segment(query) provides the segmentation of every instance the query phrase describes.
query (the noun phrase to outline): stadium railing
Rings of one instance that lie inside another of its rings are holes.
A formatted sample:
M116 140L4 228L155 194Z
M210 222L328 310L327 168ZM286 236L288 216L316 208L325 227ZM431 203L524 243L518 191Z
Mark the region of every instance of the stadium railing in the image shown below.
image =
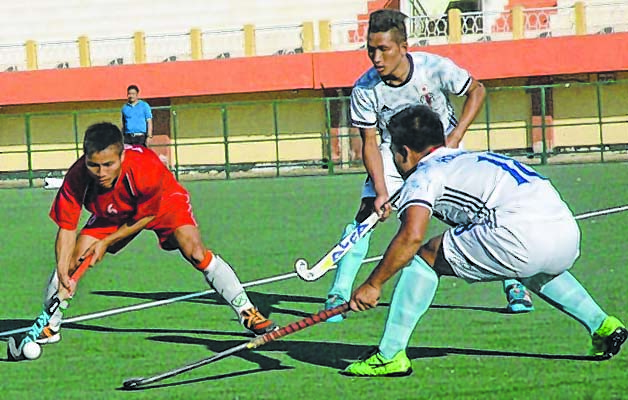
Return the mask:
M30 39L21 44L0 44L0 71L10 72L28 70L133 64L239 57L261 55L279 55L303 52L350 50L364 47L368 20L328 21L318 21L317 26L311 21L282 26L256 26L249 24L231 29L213 30L194 28L186 32L160 33L139 31L115 37L91 38L85 36L54 42L39 42ZM507 11L462 12L457 9L450 9L446 14L438 16L412 16L409 21L409 45L414 46L539 38L554 36L603 34L628 31L628 23L625 16L628 11L628 0L611 4L598 3L585 5L585 1L577 1L573 5L544 8L524 8L518 5Z
M362 172L361 143L357 130L350 126L348 97L321 98L175 105L154 108L155 138L151 146L179 179L230 179L244 177L305 175ZM539 85L487 88L487 97L484 108L465 136L464 147L470 150L488 150L511 155L533 164L622 161L628 161L628 81L605 81L600 75L598 81L581 83L575 82ZM41 186L45 177L61 177L65 171L82 153L82 134L89 124L105 120L119 123L119 109L0 114L0 183L4 186ZM460 110L463 99L455 99L454 107Z

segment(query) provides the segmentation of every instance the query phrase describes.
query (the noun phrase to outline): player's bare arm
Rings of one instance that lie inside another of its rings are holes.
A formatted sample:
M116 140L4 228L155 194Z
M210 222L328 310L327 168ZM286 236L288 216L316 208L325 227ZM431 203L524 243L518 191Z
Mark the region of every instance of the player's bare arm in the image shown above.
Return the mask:
M152 138L153 136L153 122L151 118L150 118L146 120L147 126L147 136L148 138Z
M391 242L384 255L382 260L372 272L365 282L353 293L350 305L352 310L357 311L364 311L377 305L383 285L400 270L406 266L417 253L423 241L429 222L431 214L427 208L420 206L411 206L404 211L402 218L402 223L398 232Z
M466 94L466 99L457 126L446 139L446 146L452 148L457 148L462 140L468 128L474 120L481 109L486 95L486 91L484 85L480 82L472 78L472 82Z
M364 165L374 185L377 195L374 202L374 209L383 221L390 215L391 207L387 202L389 195L387 191L384 176L383 163L377 138L377 130L374 128L360 128L360 131L363 143L363 147L362 152Z
M56 238L55 247L57 266L57 272L61 288L65 289L67 294L73 293L74 285L70 279L69 274L70 265L73 265L73 255L76 243L76 230L70 230L59 227Z
M149 223L155 219L155 216L146 216L133 223L128 222L119 227L117 231L103 239L95 242L87 249L83 255L83 258L93 253L93 262L94 264L102 260L108 248L114 244L139 232L145 228Z

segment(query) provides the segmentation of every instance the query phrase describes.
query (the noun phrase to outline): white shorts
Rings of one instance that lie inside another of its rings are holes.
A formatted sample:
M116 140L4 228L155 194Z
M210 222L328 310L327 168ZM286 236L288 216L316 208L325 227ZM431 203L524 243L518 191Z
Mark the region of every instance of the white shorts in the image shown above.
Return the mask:
M465 227L453 228L445 232L442 244L445 258L449 263L455 275L469 282L500 280L507 278L527 278L541 273L557 275L569 269L579 256L580 230L574 218L570 216L560 219L549 217L545 220L536 216L530 221L518 216L516 221L508 221L508 215L501 215L498 227L490 227L484 223Z
M404 182L395 165L393 155L388 143L382 143L379 147L383 163L383 169L386 188L389 195L392 196L395 192L401 188ZM369 176L366 180L363 188L361 198L372 198L376 197L376 193L373 182Z
M391 196L395 193L402 187L404 182L395 165L394 160L394 156L390 148L390 143L384 142L380 144L379 148L383 163L383 168L385 183L389 196ZM361 199L368 198L372 198L376 197L376 193L373 182L368 175L362 191ZM450 126L445 132L445 137L456 127ZM463 149L462 142L460 142L458 149Z

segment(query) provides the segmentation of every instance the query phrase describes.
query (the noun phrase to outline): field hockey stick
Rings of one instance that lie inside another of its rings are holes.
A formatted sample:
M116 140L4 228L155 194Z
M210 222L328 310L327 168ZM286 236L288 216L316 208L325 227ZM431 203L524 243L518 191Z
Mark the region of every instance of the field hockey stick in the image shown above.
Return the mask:
M342 257L347 254L356 243L367 235L375 226L379 220L378 214L374 211L370 216L360 223L355 226L353 230L346 235L324 256L310 269L309 264L304 258L300 258L295 261L294 267L297 274L300 278L306 281L314 281L319 279L326 273L333 268ZM392 204L400 197L400 190L399 190L389 198L386 204Z
M123 382L123 388L132 389L179 375L183 373L212 363L246 349L255 349L265 344L324 321L334 316L347 312L349 309L349 304L345 303L334 308L322 311L274 331L256 337L247 342L241 344L209 357L173 370L168 371L161 374L146 378L132 378L128 379Z
M10 361L16 361L21 359L22 355L22 350L25 344L29 342L35 342L45 327L49 322L53 315L58 309L63 301L59 297L59 292L51 299L51 303L44 309L18 344L16 338L12 336L8 339L7 356ZM89 255L83 259L79 265L69 278L75 283L76 283L88 268L90 266L93 256Z
M599 216L607 215L621 212L628 211L628 205L622 205L624 206L619 206L583 213L575 216L575 219L578 220L586 219L594 217Z

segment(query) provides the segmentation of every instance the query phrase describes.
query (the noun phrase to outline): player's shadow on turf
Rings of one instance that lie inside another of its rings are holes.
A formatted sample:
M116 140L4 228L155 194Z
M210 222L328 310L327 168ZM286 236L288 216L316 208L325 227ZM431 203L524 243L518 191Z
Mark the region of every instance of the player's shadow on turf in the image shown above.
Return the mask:
M460 310L479 311L496 313L503 314L512 314L507 311L505 307L496 307L474 306L454 305L442 304L432 304L429 308L436 309L441 309Z
M205 376L205 377L165 383L154 384L132 389L130 390L142 390L176 386L223 379L263 372L293 369L295 367L282 365L280 361L255 352L247 351L243 351L236 355L255 364L259 367L225 374ZM242 343L242 341L216 341L184 336L156 336L148 339L164 342L200 345L207 347L213 353L218 353ZM160 373L164 371L154 371L154 373ZM117 388L120 390L126 390L123 388ZM213 354L206 354L209 357ZM207 370L211 371L211 368Z
M269 316L274 313L291 315L303 318L311 314L299 310L277 307L282 303L296 303L317 304L322 308L324 300L322 297L316 297L299 295L264 293L247 290L247 293L253 302L263 314ZM122 297L156 301L169 299L193 294L193 292L140 292L118 291L91 291L92 294L114 297ZM504 307L467 306L463 305L434 304L429 308L438 309L465 310L489 312L504 314L509 314ZM201 296L192 299L180 300L183 302L214 305L226 305L223 299L218 295L214 293ZM379 307L388 307L389 303L379 303Z
M567 355L535 353L492 350L475 349L448 347L443 347L441 348L417 348L420 349L429 349L443 352L443 355L461 355L474 356L507 357L529 358L555 360L595 361L602 361L601 359L594 357L582 355ZM409 349L408 353L408 357L412 359L423 358L420 353L417 355L412 353L412 349Z
M231 373L210 376L168 383L159 383L143 386L136 388L128 389L120 387L115 390L132 391L137 391L169 387L192 384L196 383L219 380L224 379L247 375L255 373L265 372L277 370L294 369L293 367L284 366L280 366L277 368L261 368L239 371Z
M269 342L258 350L245 350L233 355L247 361L258 364L260 368L280 365L280 361L268 356L268 352L274 352L285 353L293 359L306 363L341 370L349 364L349 360L353 360L372 348L372 346L347 344L334 342L291 341L277 341ZM147 338L154 341L202 346L214 353L219 353L239 345L244 342L231 340L227 341L181 336L157 336ZM440 351L427 348L423 348L419 358L439 357L447 355Z
M261 351L243 351L234 355L251 362L259 364L260 368L279 362L261 353L272 352L282 352L294 359L306 363L340 370L345 368L351 360L356 360L373 346L345 344L346 343L281 340L268 343L259 349ZM592 357L576 355L561 355L477 349L470 349L451 347L410 347L407 351L408 357L412 359L420 359L458 355L500 357L535 358L539 359L597 361ZM214 353L221 352L241 344L241 341L226 341L180 336L157 336L148 338L150 340L173 343L200 345L205 347Z
M7 319L5 320L0 320L0 332L10 331L21 328L33 326L33 320L19 319ZM0 341L4 341L4 342L8 341L9 336L0 336Z
M257 308L265 315L269 315L273 313L286 314L303 318L311 314L298 310L276 307L282 303L299 303L318 304L322 306L324 299L317 297L283 294L262 293L251 291L247 291L247 293ZM139 292L117 291L91 291L92 294L114 297L122 297L156 301L169 299L194 294L191 292ZM208 294L191 299L181 300L182 302L211 305L226 305L226 302L218 295L214 293Z
M252 337L252 334L248 332L219 331L198 329L177 329L155 328L116 328L105 326L89 324L89 325L74 323L63 324L63 329L71 329L97 332L116 333L136 333L159 334L192 334L205 335L228 336L240 336L246 339Z

